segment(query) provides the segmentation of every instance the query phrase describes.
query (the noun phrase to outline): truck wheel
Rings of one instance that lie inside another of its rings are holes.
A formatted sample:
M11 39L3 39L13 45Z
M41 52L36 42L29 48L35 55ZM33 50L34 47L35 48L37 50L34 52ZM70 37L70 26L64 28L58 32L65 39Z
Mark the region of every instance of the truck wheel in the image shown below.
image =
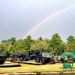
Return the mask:
M11 58L11 62L14 62L14 58L12 56Z
M20 57L19 60L22 61L23 61L23 57Z
M44 58L41 58L40 61L41 64L45 64L46 63Z
M39 58L35 58L35 62L39 63L39 61L40 63Z

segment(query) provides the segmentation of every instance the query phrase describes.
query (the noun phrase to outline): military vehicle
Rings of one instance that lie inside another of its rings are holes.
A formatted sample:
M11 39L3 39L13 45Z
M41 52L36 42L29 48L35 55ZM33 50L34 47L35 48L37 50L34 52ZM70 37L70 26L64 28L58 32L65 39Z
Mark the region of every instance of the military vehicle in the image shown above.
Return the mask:
M10 56L8 52L4 53L3 51L1 52L0 53L0 64L4 64L5 60Z
M50 63L54 63L53 56L54 58L54 53L51 52L47 50L29 50L24 53L20 53L14 54L11 55L11 61L22 61L35 60L35 62L43 64Z
M1 55L0 58L0 64L4 64L5 60L6 60L6 56Z
M10 56L12 62L15 61L24 61L25 59L25 53L14 53L11 55Z

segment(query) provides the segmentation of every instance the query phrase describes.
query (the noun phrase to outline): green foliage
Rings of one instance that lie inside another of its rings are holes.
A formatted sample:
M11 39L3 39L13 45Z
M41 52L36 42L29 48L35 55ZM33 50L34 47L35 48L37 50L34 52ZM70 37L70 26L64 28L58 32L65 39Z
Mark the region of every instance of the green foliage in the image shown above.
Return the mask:
M60 54L64 51L65 47L65 44L64 46L63 42L58 34L59 33L57 33L53 35L51 40L49 41L48 48L49 49L54 52L58 54Z
M47 39L42 39L42 37L40 37L40 38L33 42L30 48L32 50L38 50L42 49L47 50L47 45L46 47L47 43Z
M7 40L7 42L11 44L11 45L15 45L13 44L17 41L16 40L13 36L12 38Z
M52 37L51 39L47 39L47 38L44 39L40 36L37 40L33 40L29 34L25 39L23 39L15 40L17 39L13 37L7 40L2 40L0 46L0 53L4 52L5 54L8 50L8 52L12 54L12 53L17 52L15 53L20 52L25 52L27 50L41 50L39 49L49 50L56 53L56 54L60 54L65 51L66 53L66 51L70 51L75 53L75 40L74 36L70 36L72 35L68 36L67 41L68 42L64 42L60 39L62 38L57 34L59 33L55 33Z
M4 50L4 49L2 45L0 45L0 55Z
M67 39L67 51L74 52L75 54L75 40L74 36L72 36L70 35Z
M74 43L75 45L75 40L74 36L72 36L70 35L67 39L67 43L69 44L70 43Z
M40 35L39 40L43 41L41 40L43 40L41 36Z

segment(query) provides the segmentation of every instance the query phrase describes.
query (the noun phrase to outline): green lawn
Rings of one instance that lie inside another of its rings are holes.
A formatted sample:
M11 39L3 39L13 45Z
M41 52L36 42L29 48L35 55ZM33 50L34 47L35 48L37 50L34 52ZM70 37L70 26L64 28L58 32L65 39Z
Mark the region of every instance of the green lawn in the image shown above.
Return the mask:
M1 68L0 66L0 73L14 72L52 72L53 71L54 72L59 71L63 71L62 67L62 63L57 63L55 64L49 64L43 65L39 65L25 64L21 64L21 67L15 67ZM6 61L5 64L11 64L11 63L12 62ZM12 64L16 64L17 63L12 63ZM75 64L74 65L75 67Z

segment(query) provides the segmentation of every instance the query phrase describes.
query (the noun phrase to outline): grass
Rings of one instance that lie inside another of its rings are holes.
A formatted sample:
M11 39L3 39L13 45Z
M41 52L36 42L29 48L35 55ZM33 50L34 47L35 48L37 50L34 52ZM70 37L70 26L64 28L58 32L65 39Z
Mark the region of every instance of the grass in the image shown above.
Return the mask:
M13 67L1 68L0 66L0 73L6 73L11 72L9 73L14 72L50 72L63 71L62 67L62 63L57 63L55 64L49 64L43 65L39 65L25 64L21 64L21 67ZM7 61L6 60L5 64L11 64L11 62ZM13 62L12 64L14 64ZM16 64L16 63L15 62L15 64ZM74 65L75 67L75 64Z

